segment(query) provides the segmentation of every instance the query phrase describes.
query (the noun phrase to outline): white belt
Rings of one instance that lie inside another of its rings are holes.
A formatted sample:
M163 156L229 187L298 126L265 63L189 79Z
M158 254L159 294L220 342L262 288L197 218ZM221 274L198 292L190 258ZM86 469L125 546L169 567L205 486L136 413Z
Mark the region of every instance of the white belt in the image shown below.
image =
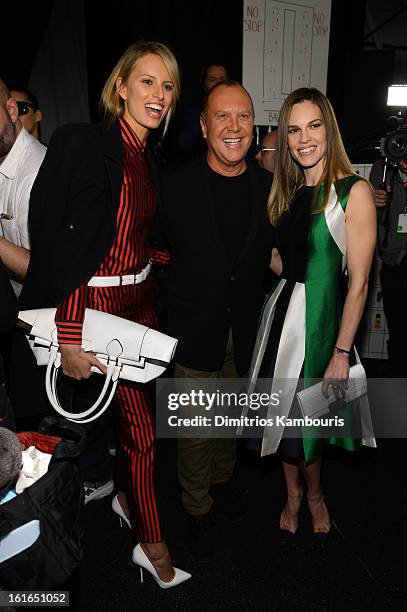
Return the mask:
M150 272L152 267L151 260L147 265L142 271L137 274L131 274L119 276L94 276L89 280L88 285L90 287L101 287L122 286L129 285L138 284L142 282L146 279Z

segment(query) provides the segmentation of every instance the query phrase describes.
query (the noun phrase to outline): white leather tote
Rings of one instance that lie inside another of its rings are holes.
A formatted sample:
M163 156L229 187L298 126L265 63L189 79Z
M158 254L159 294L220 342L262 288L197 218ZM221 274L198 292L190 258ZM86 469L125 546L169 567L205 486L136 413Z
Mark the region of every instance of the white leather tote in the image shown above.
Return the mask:
M107 366L107 374L103 388L96 402L86 411L79 413L69 413L62 408L58 399L56 387L57 376L61 363L55 320L56 307L43 309L20 311L18 318L29 334L28 340L33 351L38 365L47 365L45 384L48 398L55 411L73 422L85 423L95 420L106 410L113 398L119 378L140 383L146 383L161 375L169 365L173 357L177 343L176 339L142 325L110 314L86 308L82 334L82 347L84 351L92 353L103 364ZM98 368L92 366L91 371L101 374ZM110 383L111 387L106 399Z

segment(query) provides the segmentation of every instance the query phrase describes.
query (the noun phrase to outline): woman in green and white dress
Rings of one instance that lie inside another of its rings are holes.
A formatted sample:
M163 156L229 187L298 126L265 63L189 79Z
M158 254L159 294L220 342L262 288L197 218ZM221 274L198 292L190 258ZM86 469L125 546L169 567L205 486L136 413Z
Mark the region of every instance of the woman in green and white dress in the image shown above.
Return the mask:
M376 216L373 193L369 184L355 173L344 149L333 110L327 98L316 89L300 88L286 98L280 114L275 173L268 204L270 220L275 228L276 246L273 250L271 267L281 280L266 302L261 320L251 368L251 385L261 378L288 379L326 378L325 387L331 386L335 395L339 396L341 382L349 378L349 357L364 308L367 294L369 273L376 240ZM361 440L348 437L331 439L303 437L292 439L283 436L283 428L265 427L262 445L262 456L278 452L282 458L287 491L287 501L281 513L280 528L287 539L295 534L298 524L298 514L302 499L301 472L307 485L307 500L312 519L314 532L319 539L324 539L330 530L330 517L320 487L321 454L324 443L337 443L350 451L361 447ZM286 415L297 416L294 385L285 397ZM342 308L340 280L346 264L348 274L348 291Z

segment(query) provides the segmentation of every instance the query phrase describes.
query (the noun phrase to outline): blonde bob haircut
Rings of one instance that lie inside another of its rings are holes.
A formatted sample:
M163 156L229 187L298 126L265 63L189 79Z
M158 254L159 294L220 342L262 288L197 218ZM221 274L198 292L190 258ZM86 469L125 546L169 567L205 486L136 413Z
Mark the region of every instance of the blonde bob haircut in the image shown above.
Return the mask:
M313 213L318 213L324 210L329 198L331 186L334 181L342 177L356 174L346 153L341 137L333 109L328 99L317 88L301 88L292 92L284 101L279 118L274 179L268 202L268 212L271 223L276 225L284 212L289 209L290 204L296 192L304 183L304 174L300 165L292 158L288 146L288 131L289 119L293 106L307 100L315 104L319 107L326 130L326 150L325 163L322 175L316 187L324 186L323 199L319 207L315 209L315 202L313 202ZM315 195L317 198L319 189L315 189Z
M116 85L117 79L121 77L123 84L126 84L134 67L141 58L150 54L158 55L164 63L167 69L174 86L171 106L165 118L164 129L164 134L166 133L169 123L175 112L176 105L180 94L180 71L175 57L171 50L164 44L157 42L147 42L141 41L131 45L123 54L114 67L103 88L101 96L100 105L105 115L115 118L122 117L124 110L124 101L120 96Z

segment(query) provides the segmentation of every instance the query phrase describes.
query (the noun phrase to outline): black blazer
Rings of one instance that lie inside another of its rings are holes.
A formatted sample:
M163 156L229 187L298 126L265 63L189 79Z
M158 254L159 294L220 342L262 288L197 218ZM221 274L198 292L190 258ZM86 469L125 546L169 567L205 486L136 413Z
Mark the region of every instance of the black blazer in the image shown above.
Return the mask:
M85 280L91 277L104 257L109 251L116 233L116 218L119 205L123 176L123 160L124 154L119 121L107 123L65 125L57 130L52 138L44 160L31 190L29 217L31 248L30 263L20 299L21 309L57 306ZM153 181L157 182L154 164L149 163Z
M241 375L249 369L261 307L264 300L264 283L270 260L272 233L272 228L267 215L266 205L271 183L271 175L248 159L248 167L250 186L251 222L247 230L247 238L236 264L232 265L220 236L212 205L206 159L201 158L163 175L161 183L159 206L161 230L165 236L172 255L168 292L168 332L179 340L175 359L184 366L205 371L215 371L221 368L224 360L230 326L232 326L236 368Z
M4 267L1 258L0 261L0 333L13 327L17 318L17 300L10 282L8 273Z
M15 324L17 317L17 300L10 282L8 274L4 267L1 258L0 261L0 334L5 331L11 329ZM3 360L1 350L4 346L0 340L0 385L4 382ZM5 411L5 406L3 402L5 403L4 394L0 388L0 426L1 424L1 420L2 412Z

